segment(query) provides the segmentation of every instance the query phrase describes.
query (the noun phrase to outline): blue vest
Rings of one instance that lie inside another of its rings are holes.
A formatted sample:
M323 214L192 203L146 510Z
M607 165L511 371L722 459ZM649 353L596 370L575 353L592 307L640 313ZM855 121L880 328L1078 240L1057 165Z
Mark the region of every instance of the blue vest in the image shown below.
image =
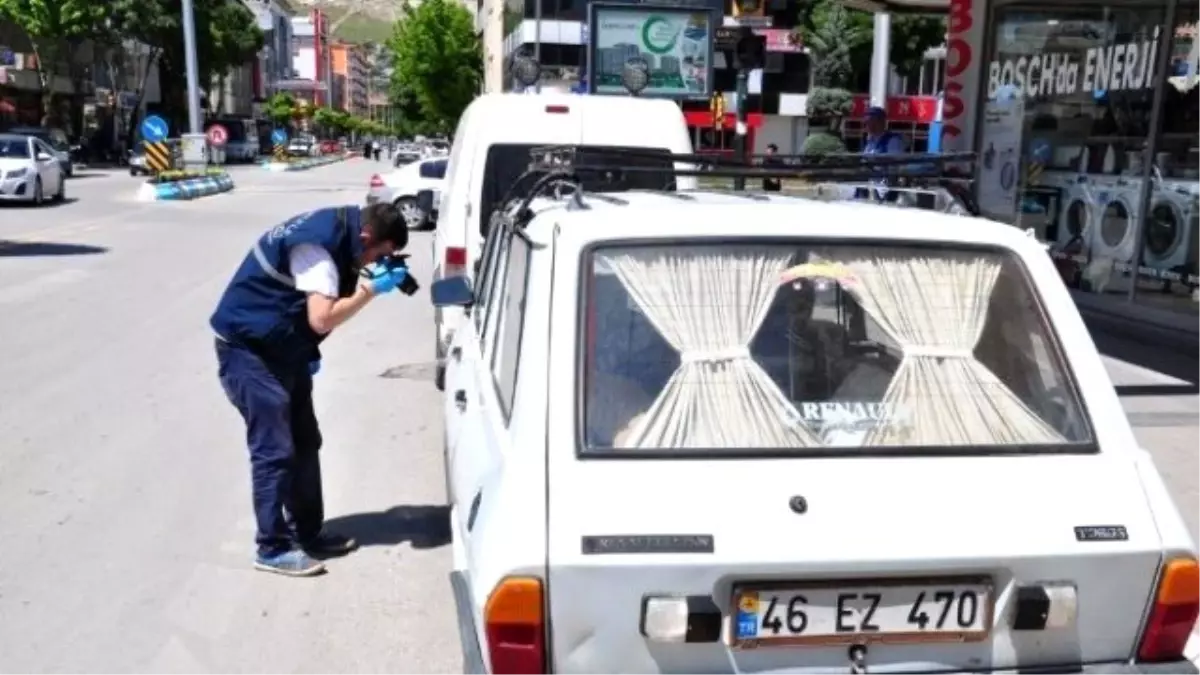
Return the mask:
M898 138L898 135L890 131L886 131L875 138L867 138L864 145L863 154L887 154L889 146L893 139Z
M297 216L273 228L261 236L235 273L209 322L218 336L232 343L247 347L269 362L285 366L308 364L321 358L318 345L325 337L313 331L308 321L306 294L294 288L289 262L290 248L302 244L317 244L330 253L338 270L340 297L350 297L357 285L358 260L362 253L360 208L355 206L325 208Z

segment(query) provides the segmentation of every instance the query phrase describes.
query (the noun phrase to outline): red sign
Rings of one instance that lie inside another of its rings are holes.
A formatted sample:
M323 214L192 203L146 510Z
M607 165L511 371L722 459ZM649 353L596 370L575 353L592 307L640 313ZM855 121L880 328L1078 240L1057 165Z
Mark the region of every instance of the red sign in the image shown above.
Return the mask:
M736 116L734 113L726 112L720 124L716 124L717 120L715 120L711 111L694 111L684 111L686 124L691 127L720 128L735 129ZM755 129L761 127L763 122L763 115L759 113L747 113L746 120L747 129Z
M219 124L215 124L207 130L206 134L209 142L214 145L224 145L228 139L228 132L225 127Z
M896 96L887 98L886 107L888 122L929 123L935 120L937 109L937 98L929 96ZM849 118L854 119L864 118L870 105L869 95L858 95L853 98L853 102Z
M962 134L966 111L964 97L964 80L969 74L969 69L973 63L973 52L968 33L974 25L973 4L972 0L950 0L949 7L943 118L943 133L945 137L956 138Z

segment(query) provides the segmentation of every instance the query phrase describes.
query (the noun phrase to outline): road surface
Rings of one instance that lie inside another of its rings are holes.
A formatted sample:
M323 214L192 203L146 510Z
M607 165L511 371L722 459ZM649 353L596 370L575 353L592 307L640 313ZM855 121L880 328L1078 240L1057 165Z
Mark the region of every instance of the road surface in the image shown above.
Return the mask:
M361 538L364 550L330 564L330 574L316 579L291 579L255 572L250 567L253 534L246 453L239 419L218 386L207 317L233 269L261 230L298 211L323 205L362 202L369 175L384 165L357 159L302 173L271 174L252 167L235 170L236 192L189 203L136 203L134 179L118 172L86 172L68 184L70 203L40 210L0 209L0 296L0 431L0 670L31 672L451 672L462 669L447 577L450 559L441 493L439 407L432 381L432 313L425 296L380 298L326 343L324 369L317 377L316 400L325 438L324 479L330 523ZM1177 501L1197 531L1197 400L1194 386L1155 372L1176 370L1196 376L1195 362L1134 365L1163 355L1131 343L1108 339L1109 364L1142 440L1154 451ZM428 234L417 234L411 247L417 278L429 281Z

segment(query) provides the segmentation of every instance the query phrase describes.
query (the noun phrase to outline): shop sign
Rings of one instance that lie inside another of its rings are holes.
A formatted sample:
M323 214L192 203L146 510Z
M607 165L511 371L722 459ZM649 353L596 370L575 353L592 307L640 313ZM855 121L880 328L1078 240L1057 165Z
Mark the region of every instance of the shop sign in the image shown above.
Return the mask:
M13 50L6 46L0 45L0 67L12 66L16 66L16 54Z
M920 96L893 96L886 100L885 108L890 122L917 123L930 123L935 121L938 103L936 97ZM870 96L863 95L853 96L851 111L849 117L853 119L860 119L865 117L870 104Z
M948 22L945 85L943 96L943 137L949 139L961 136L965 127L966 113L964 83L973 63L973 50L969 34L974 26L973 0L950 0L948 12Z
M1026 98L1057 97L1067 96L1082 92L1099 96L1109 92L1139 90L1153 87L1159 35L1157 27L1150 40L1092 47L1080 53L1048 53L994 61L988 66L987 87L988 99L994 99L999 88L1010 86L1023 93Z

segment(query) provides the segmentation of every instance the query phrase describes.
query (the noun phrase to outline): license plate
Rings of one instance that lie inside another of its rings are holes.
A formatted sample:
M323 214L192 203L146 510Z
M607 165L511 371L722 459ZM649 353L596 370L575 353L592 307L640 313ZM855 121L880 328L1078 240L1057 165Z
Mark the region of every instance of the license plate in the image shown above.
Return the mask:
M965 642L982 640L989 634L992 621L992 586L987 580L975 578L939 581L786 584L736 586L734 590L734 614L731 634L733 646L745 648L768 646L834 644L861 644L885 642Z

